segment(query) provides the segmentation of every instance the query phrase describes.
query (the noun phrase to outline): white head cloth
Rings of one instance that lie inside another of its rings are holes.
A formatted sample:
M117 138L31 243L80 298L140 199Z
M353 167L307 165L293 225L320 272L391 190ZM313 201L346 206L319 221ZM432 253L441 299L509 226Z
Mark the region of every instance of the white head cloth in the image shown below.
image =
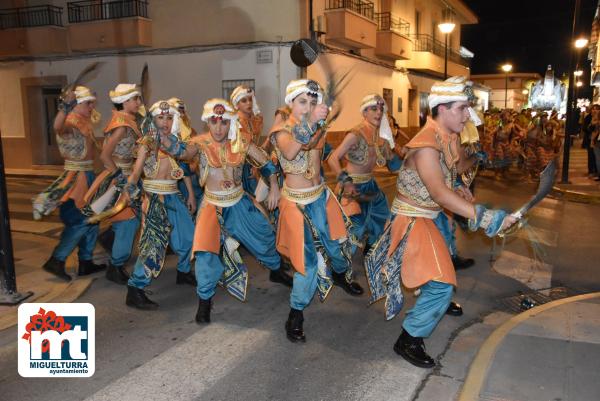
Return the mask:
M151 106L149 111L152 117L155 117L159 115L173 115L173 123L171 131L172 134L177 135L179 132L179 125L180 114L177 109L166 100L159 100Z
M430 109L432 109L441 104L445 104L458 101L472 101L473 97L472 82L467 80L465 76L454 76L440 82L435 82L428 97L428 102ZM475 125L481 125L481 120L477 117L476 113L470 106L468 110L471 119Z
M183 124L182 121L183 117L181 111L185 114L186 108L184 103L181 99L173 97L167 100L167 102L173 108L177 111L177 113L174 118L172 133L176 135L181 138L181 128Z
M204 106L202 117L202 121L207 122L210 118L215 117L221 118L224 120L231 120L228 135L228 140L233 141L237 140L237 134L239 129L238 124L238 117L236 112L232 105L227 100L219 98L208 99Z
M122 83L118 84L114 90L109 91L109 96L112 102L117 104L121 104L132 98L136 96L142 96L139 90L135 84L130 84Z
M90 88L83 86L77 86L74 90L75 95L77 104L80 104L87 101L91 101L96 100L96 96L94 92L92 92Z
M253 89L245 85L241 85L236 87L230 96L230 100L233 107L237 109L237 105L241 99L248 96L252 96L252 110L254 115L258 115L261 113L260 109L256 100L255 93Z
M391 128L387 114L388 110L387 105L385 101L380 95L376 94L372 94L366 96L362 99L360 109L361 113L371 106L378 106L383 107L383 112L378 134L381 139L387 140L393 150L395 144Z
M317 82L313 80L303 79L293 80L287 85L286 90L285 103L289 106L291 106L293 100L298 96L304 93L317 96L317 103L321 104L323 100L323 95L322 90L320 86Z

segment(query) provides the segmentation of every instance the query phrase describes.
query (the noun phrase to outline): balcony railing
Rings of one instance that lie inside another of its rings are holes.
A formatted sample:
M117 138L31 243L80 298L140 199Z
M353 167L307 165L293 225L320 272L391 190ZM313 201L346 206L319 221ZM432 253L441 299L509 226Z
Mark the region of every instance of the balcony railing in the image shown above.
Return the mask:
M365 0L327 0L325 9L328 10L345 9L350 10L359 14L371 20L374 20L374 5L372 2Z
M411 34L410 37L413 41L413 51L424 51L433 53L443 58L445 57L445 43L438 40L427 34ZM459 52L451 48L448 48L448 60L464 66L470 66L470 60L462 57Z
M5 9L0 9L0 29L19 28L47 26L63 26L62 19L62 8L50 5L43 5L39 6Z
M378 25L378 30L383 31L394 31L398 33L403 35L408 36L410 31L410 23L395 15L389 12L382 13L376 13L375 15Z
M100 3L94 0L67 2L68 14L68 19L69 23L77 23L101 20L108 20L131 17L143 17L148 18L148 2L144 0L126 0L106 2Z

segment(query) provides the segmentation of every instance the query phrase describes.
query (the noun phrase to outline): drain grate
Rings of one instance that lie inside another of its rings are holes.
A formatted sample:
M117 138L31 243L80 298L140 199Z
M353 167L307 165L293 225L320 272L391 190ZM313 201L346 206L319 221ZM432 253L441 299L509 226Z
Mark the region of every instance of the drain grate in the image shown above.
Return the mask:
M577 290L569 287L561 286L527 292L520 292L514 296L499 299L498 302L499 306L502 310L514 313L520 313L532 307L544 304L552 301L577 295L581 295L584 291Z

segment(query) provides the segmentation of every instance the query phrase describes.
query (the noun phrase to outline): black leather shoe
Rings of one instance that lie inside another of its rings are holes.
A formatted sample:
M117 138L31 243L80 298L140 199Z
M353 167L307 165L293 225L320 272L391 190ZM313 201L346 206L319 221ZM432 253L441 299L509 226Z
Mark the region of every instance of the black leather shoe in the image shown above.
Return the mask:
M195 319L197 323L210 323L210 315L212 304L212 298L208 300L204 300L200 298L199 299L199 303L198 308Z
M278 268L280 269L270 271L269 279L270 281L275 283L279 283L291 288L293 284L293 279L291 276L284 272L282 268Z
M422 338L417 337L413 337L407 332L403 330L393 348L396 353L415 366L423 368L432 368L435 366L435 362L425 351L425 347Z
M110 262L106 271L106 277L108 280L118 284L123 285L127 284L129 279L129 275L123 266L116 266L111 263Z
M285 324L286 334L288 339L292 342L305 342L306 340L303 329L303 311L291 308L288 319Z
M457 303L453 301L451 301L446 312L447 315L456 316L462 316L463 314L463 310L460 304Z
M126 299L126 305L142 310L156 310L159 305L148 298L144 290L133 287L128 285L128 291Z
M52 256L43 266L44 270L66 281L71 281L71 276L66 273L65 268L65 262L59 260Z
M334 284L340 287L344 290L349 294L353 296L357 296L362 295L364 291L360 285L357 282L353 281L348 282L345 277L345 273L337 273L334 271L332 271L332 278Z
M192 271L185 273L178 271L177 270L176 284L187 284L191 285L195 287L197 286L197 282L195 276L195 275Z
M104 264L96 264L91 260L79 260L78 276L83 276L95 273L104 270L107 266Z
M455 270L465 269L470 267L474 265L475 263L474 259L470 258L464 258L458 255L456 255L452 257L452 261Z

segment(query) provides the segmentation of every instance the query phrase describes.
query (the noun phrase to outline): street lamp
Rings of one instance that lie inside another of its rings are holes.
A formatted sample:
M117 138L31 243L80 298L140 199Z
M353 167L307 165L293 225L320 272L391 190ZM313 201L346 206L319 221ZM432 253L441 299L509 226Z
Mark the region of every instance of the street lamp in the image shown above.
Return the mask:
M584 48L588 43L588 39L586 38L577 38L579 39L575 40L575 47L578 49Z
M583 75L583 71L581 70L576 70L575 72L574 70L574 75L577 77L579 77Z
M448 53L448 38L449 34L453 31L455 27L455 23L454 23L449 19L447 14L445 22L438 24L438 27L443 34L445 34L445 43L444 66L444 80L447 79L447 73Z
M505 110L507 107L508 87L508 75L510 71L511 73L513 66L510 64L509 63L502 65L501 68L505 73Z

